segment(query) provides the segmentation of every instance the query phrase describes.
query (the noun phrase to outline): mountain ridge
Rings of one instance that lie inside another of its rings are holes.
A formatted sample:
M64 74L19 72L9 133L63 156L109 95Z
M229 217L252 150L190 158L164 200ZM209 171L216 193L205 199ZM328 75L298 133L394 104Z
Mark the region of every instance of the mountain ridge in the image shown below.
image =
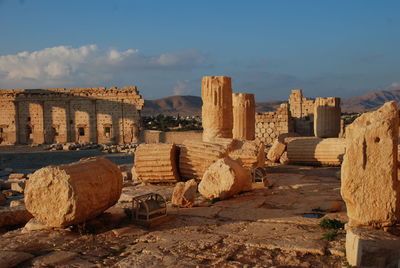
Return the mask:
M186 95L181 95L177 96L171 96L154 100L145 100L145 105L141 115L146 116L153 116L160 114L175 116L179 114L181 116L190 116L195 115L200 116L202 103L201 97ZM341 98L341 104L342 112L351 113L360 113L376 109L388 101L394 100L395 101L400 102L400 87L399 89L376 91L370 92L362 95L349 98ZM288 101L276 100L270 100L272 101L256 102L256 111L260 113L264 112L273 111L277 109L281 103L287 102Z

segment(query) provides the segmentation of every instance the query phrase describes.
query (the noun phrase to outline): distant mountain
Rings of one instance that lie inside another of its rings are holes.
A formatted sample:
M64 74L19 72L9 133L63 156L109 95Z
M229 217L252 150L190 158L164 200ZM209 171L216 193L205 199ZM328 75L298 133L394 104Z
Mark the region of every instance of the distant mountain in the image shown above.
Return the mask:
M364 95L350 98L346 98L341 100L341 104L342 112L363 112L376 109L382 105L386 102L393 100L400 102L400 89L397 89L389 91L376 91L365 94Z
M201 97L195 96L173 96L155 100L146 100L142 115L147 116L154 116L158 114L170 115L174 116L175 115L187 116L192 115L201 115L201 110L202 102ZM376 91L365 94L364 95L350 98L345 98L341 100L341 104L342 112L363 112L375 109L382 105L387 101L394 100L400 103L400 89L388 91ZM272 101L260 102L256 103L256 111L261 113L262 112L275 111L283 101L274 100Z
M164 98L155 100L145 100L145 105L141 115L146 116L155 116L159 114L169 115L174 116L178 115L183 116L197 115L201 116L201 112L202 102L201 97L195 96L172 96ZM256 103L256 112L264 112L276 110L283 101L268 101Z
M141 115L148 116L154 116L160 114L175 116L179 114L180 116L201 115L201 111L202 103L201 97L193 96L173 96L155 100L145 100L145 104Z

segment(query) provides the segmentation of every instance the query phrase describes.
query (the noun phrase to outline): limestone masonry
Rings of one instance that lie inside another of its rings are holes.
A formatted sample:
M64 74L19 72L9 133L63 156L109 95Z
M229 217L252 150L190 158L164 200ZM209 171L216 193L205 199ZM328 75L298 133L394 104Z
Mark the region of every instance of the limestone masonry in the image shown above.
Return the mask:
M63 88L51 89L32 89L0 90L0 144L32 144L78 142L115 143L129 143L138 141L140 126L140 113L145 102L134 85L120 89L114 88L73 88L68 90Z

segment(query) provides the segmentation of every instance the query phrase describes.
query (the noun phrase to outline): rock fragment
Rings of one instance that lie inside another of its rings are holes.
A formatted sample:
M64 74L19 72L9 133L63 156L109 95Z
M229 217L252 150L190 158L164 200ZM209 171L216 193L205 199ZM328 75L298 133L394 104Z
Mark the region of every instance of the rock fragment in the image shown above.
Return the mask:
M213 198L225 199L230 197L242 191L251 190L252 182L251 171L243 167L241 162L237 160L233 160L227 157L215 161L215 163L210 166L204 174L202 180L199 185L198 189L201 195L208 199L215 199Z
M186 182L178 182L175 187L172 196L172 205L179 207L189 207L193 206L196 197L197 187L197 182L193 179Z

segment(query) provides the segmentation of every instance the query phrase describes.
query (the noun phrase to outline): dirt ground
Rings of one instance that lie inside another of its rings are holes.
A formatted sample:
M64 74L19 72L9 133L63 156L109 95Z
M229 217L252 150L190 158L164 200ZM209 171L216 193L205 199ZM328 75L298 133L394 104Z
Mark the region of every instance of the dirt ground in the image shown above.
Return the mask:
M146 185L135 183L126 183L120 199L115 206L99 217L79 226L75 226L65 229L43 229L27 231L22 227L3 233L0 240L0 255L28 253L27 260L17 267L342 267L345 263L344 250L345 232L341 230L327 230L319 226L320 221L325 218L347 221L345 208L340 196L340 180L335 176L339 168L317 168L301 166L277 166L268 168L268 177L269 187L256 188L252 191L243 193L227 200L202 202L200 206L189 208L174 208L169 204L174 186ZM129 217L129 209L132 198L148 192L155 192L164 196L168 201L168 216L165 222L152 228L146 228L133 224ZM23 167L22 162L29 162L29 155L35 155L31 159L44 160L28 164L30 170L46 164L57 158L58 163L65 161L73 161L97 152L82 151L78 152L41 152L23 153L23 161L18 153L1 153L4 162L17 169ZM122 164L130 162L122 156L107 155ZM340 210L334 213L327 211L332 205L343 204Z

